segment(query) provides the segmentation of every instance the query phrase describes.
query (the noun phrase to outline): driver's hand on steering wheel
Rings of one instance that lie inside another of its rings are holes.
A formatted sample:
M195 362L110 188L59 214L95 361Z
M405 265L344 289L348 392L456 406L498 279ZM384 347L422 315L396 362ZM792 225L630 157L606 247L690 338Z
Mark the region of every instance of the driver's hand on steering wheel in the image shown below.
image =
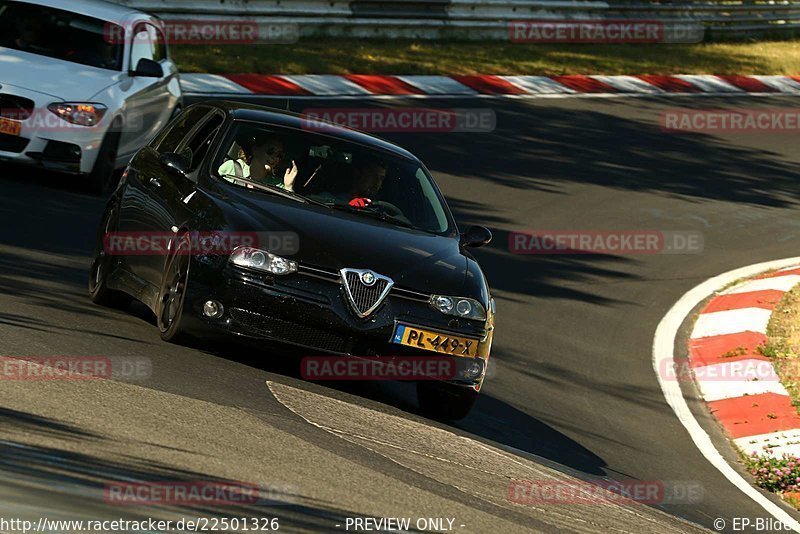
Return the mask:
M349 206L357 208L365 208L371 204L372 200L368 198L360 197L356 197L349 202Z

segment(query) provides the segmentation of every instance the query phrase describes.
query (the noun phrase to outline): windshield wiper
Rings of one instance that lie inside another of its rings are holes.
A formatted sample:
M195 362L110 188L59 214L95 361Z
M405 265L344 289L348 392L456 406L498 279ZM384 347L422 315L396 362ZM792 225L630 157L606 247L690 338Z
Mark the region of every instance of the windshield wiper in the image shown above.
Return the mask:
M300 195L297 193L292 192L289 194L292 194L302 199L306 202L312 204L328 208L330 207L330 205L308 197Z
M390 223L407 228L420 230L416 226L402 219L388 214L363 208L356 208L348 205L336 204L323 204L326 206L335 209L352 213L362 214L381 221Z
M236 178L236 182L233 183L239 182L243 183L245 188L250 188L247 186L252 186L252 188L270 192L279 195L283 197L288 198L304 203L309 203L321 206L328 207L328 205L318 201L302 196L295 192L286 190L277 186L267 185L244 179Z
M235 185L248 189L257 189L263 191L271 192L289 198L293 198L299 200L303 200L279 188L262 184L243 178L236 177L235 175L224 175L223 177Z
M306 199L283 189L275 186L262 184L254 182L251 182L248 184L260 190L271 192L285 198L289 198L295 200L299 202L306 202Z

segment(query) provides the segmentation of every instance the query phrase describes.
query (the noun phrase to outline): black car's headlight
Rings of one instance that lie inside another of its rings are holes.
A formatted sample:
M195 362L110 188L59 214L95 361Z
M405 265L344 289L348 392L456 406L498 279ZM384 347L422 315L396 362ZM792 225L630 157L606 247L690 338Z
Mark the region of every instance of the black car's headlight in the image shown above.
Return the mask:
M238 247L232 253L228 261L235 265L267 272L276 275L285 275L297 272L297 262L283 258L266 251L250 247Z
M487 320L486 311L483 305L474 299L468 298L438 295L432 295L429 302L431 307L444 314L475 320Z

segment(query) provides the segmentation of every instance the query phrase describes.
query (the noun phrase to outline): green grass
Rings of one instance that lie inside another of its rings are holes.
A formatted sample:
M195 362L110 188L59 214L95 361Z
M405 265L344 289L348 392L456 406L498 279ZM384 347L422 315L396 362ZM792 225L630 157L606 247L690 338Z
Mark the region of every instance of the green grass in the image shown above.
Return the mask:
M791 396L792 401L800 414L800 285L793 288L783 296L772 313L767 329L768 340L766 344L759 347L759 352L771 360L783 384Z
M302 40L296 44L199 46L191 45L172 46L173 54L183 72L290 74L441 74L559 75L564 74L756 74L775 75L800 74L800 40L750 43L721 43L634 45L589 45L516 44L508 42L377 40L328 39Z

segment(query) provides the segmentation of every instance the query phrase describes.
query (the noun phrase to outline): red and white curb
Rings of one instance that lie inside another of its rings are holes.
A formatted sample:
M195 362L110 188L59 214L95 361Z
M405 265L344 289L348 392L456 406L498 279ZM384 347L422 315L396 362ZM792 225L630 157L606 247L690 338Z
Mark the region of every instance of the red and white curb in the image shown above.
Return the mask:
M767 513L795 532L800 532L800 522L787 512L786 505L778 504L758 489L728 462L690 408L679 381L667 375L663 370L677 368L676 355L685 360L686 346L677 346L681 329L694 310L711 295L725 300L714 299L704 309L704 314L735 311L735 321L755 331L738 328L733 332L716 324L718 316L703 319L703 324L696 323L691 338L693 364L698 367L729 363L719 356L738 353L739 343L751 348L737 357L744 359L758 359L759 354L752 350L764 339L766 323L761 308L769 314L780 296L786 291L791 281L783 277L800 274L800 256L747 266L724 273L707 280L685 293L669 310L657 326L653 341L652 364L665 399L697 448L710 464L714 467L735 487L750 498ZM744 433L738 435L749 449L758 436L776 433L789 435L791 430L788 426L781 430L773 423L777 419L766 418L774 425L760 430L754 427L746 432L763 432L751 435ZM726 353L724 335L743 334L732 349L734 353ZM719 295L720 290L740 280L748 280L746 284L738 284ZM713 341L721 342L723 348L713 348ZM770 270L781 271L768 276L762 274ZM788 401L788 395L776 395L782 401ZM717 416L727 418L725 413L716 410ZM769 391L758 395L775 394ZM766 293L752 295L762 290ZM743 332L752 338L745 338ZM768 278L780 278L775 281Z
M745 454L772 455L779 457L784 453L800 455L800 416L768 358L761 354L757 347L767 342L766 330L771 314L783 294L800 282L800 266L792 266L746 281L718 294L707 304L696 321L689 343L690 366L694 372L699 389L710 410L732 438L734 442Z
M761 94L800 94L800 76L730 76L696 75L589 76L581 75L545 76L502 76L496 75L440 76L417 75L403 76L377 75L271 75L249 74L224 75L210 74L181 74L183 90L188 93L220 95L224 94L304 97L427 96L512 96L629 95L704 94L726 95Z

